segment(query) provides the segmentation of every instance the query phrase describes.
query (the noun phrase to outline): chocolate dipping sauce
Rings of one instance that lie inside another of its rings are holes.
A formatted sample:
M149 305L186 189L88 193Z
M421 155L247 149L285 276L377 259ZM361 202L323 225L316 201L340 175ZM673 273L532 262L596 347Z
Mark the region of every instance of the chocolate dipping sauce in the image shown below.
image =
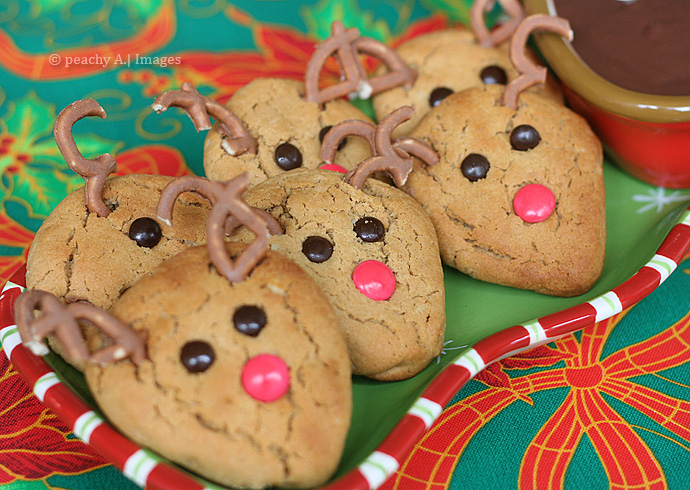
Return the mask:
M554 0L557 15L568 19L574 32L573 47L591 69L607 80L627 89L648 94L686 96L690 95L690 0Z

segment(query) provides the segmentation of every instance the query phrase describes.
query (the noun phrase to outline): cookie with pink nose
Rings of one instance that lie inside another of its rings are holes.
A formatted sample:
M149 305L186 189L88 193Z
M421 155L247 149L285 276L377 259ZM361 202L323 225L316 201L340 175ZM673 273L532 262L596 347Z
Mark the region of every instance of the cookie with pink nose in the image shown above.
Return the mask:
M389 172L398 185L405 181L412 167L412 154L431 162L437 157L428 147L409 138L390 141L391 130L412 115L413 109L405 106L390 114L376 127L366 121L350 121L336 125L325 138L321 154L324 161L331 162L342 138L363 138L369 142L373 156L363 161L348 175L318 169L293 171L270 179L249 190L243 197L249 204L266 211L278 220L284 229L284 234L271 236L271 249L289 257L307 271L321 287L333 305L346 339L354 373L382 380L406 379L420 372L442 349L445 327L445 304L443 274L436 235L430 219L418 203L396 187L369 177L374 172ZM244 239L248 236L240 229L235 238Z
M118 361L132 349L90 345L85 373L91 392L108 419L129 438L213 482L235 488L263 488L267 487L312 488L329 479L339 462L351 419L351 373L347 349L331 305L312 278L286 257L268 249L269 234L282 232L273 219L247 206L239 197L248 188L249 176L244 174L224 184L188 176L164 188L158 208L159 219L175 221L173 208L182 204L181 194L190 191L203 195L214 204L206 226L207 246L192 247L170 259L129 289L114 303L111 313L143 342L138 359ZM241 222L256 236L251 243L225 243L225 232ZM106 363L102 356L109 353L116 358ZM37 341L29 328L28 341Z
M424 141L438 151L441 162L429 168L418 162L405 188L429 213L437 230L444 263L481 280L558 296L574 296L588 291L598 279L604 263L606 228L602 146L584 119L567 108L541 95L523 91L544 79L547 69L535 66L524 52L524 43L533 30L552 30L547 35L570 35L569 27L564 19L542 16L530 16L519 25L511 41L511 57L521 75L504 87L493 85L469 89L450 95L443 103L430 110L411 135Z

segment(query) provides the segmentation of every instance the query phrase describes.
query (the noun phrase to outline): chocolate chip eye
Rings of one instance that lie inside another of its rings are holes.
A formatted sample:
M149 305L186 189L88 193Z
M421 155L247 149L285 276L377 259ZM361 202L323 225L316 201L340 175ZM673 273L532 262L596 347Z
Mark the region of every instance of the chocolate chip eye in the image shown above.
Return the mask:
M500 67L495 65L491 65L484 68L480 73L480 77L485 84L500 84L505 85L507 82L507 76L505 70Z
M513 129L510 135L510 142L513 149L520 151L527 151L537 146L541 139L537 130L533 127L529 125L520 125Z
M275 149L274 159L279 167L284 170L291 170L300 167L302 164L302 154L295 146L289 143L282 143Z
M485 178L490 167L489 161L482 155L473 153L464 158L461 164L461 170L463 175L472 182Z
M429 107L435 107L441 103L441 101L453 93L452 89L445 87L436 87L431 93L429 99Z
M233 322L236 330L244 334L252 337L256 337L264 327L267 321L263 309L257 306L251 305L244 305L235 310L233 317Z
M215 354L213 348L207 342L201 341L190 341L183 346L180 352L180 360L189 373L200 373L207 370L213 363L215 359Z
M329 125L324 127L320 130L319 137L320 142L323 143L323 141L326 135L330 130L333 126ZM343 138L338 145L337 151L338 149L338 151L343 149L347 143L347 138Z
M330 241L323 237L319 236L309 236L304 241L302 247L302 251L307 258L312 262L317 263L323 263L331 257L333 250L333 246Z
M133 221L129 229L128 236L133 240L141 247L151 248L158 244L162 236L162 232L158 223L153 219L146 217L141 217Z
M354 230L358 237L365 242L374 242L382 240L385 234L385 229L381 221L373 217L362 217L354 224Z

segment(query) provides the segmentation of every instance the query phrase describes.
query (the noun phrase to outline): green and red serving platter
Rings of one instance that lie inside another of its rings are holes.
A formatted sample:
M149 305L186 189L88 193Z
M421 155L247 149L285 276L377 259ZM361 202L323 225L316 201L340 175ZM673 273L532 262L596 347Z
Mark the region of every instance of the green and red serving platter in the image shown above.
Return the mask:
M573 333L612 316L633 305L656 289L676 268L690 248L690 190L670 190L641 183L606 160L604 166L607 194L607 248L605 265L601 277L590 292L574 298L558 298L477 281L449 268L445 269L447 324L444 352L422 372L409 380L385 383L357 377L353 381L353 419L340 466L332 479L320 488L330 490L366 490L378 488L394 473L416 442L420 440L458 390L488 365L503 358ZM89 392L82 375L53 354L41 359L22 346L13 317L13 303L23 289L25 270L22 266L7 282L0 297L0 338L5 353L38 398L60 417L76 436L92 446L134 482L151 490L193 490L225 488L204 480L128 440L112 427L100 412Z

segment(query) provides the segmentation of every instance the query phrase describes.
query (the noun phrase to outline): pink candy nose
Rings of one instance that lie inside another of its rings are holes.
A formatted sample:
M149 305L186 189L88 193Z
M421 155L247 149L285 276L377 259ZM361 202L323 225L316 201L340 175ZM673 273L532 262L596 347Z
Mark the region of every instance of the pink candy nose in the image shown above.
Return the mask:
M516 214L524 221L528 223L537 223L545 220L555 211L555 198L551 190L540 184L529 184L519 189L513 200L513 207Z
M347 174L348 172L345 168L340 165L336 164L324 164L319 167L321 169L329 170L341 173Z
M379 301L388 300L394 293L396 286L395 276L388 266L377 260L367 260L357 265L352 275L352 279L355 285L360 292L372 300Z
M288 391L290 384L289 370L284 360L276 355L268 354L260 354L248 360L243 368L241 376L242 385L246 392L254 399L264 402L271 402L276 400L283 396Z

